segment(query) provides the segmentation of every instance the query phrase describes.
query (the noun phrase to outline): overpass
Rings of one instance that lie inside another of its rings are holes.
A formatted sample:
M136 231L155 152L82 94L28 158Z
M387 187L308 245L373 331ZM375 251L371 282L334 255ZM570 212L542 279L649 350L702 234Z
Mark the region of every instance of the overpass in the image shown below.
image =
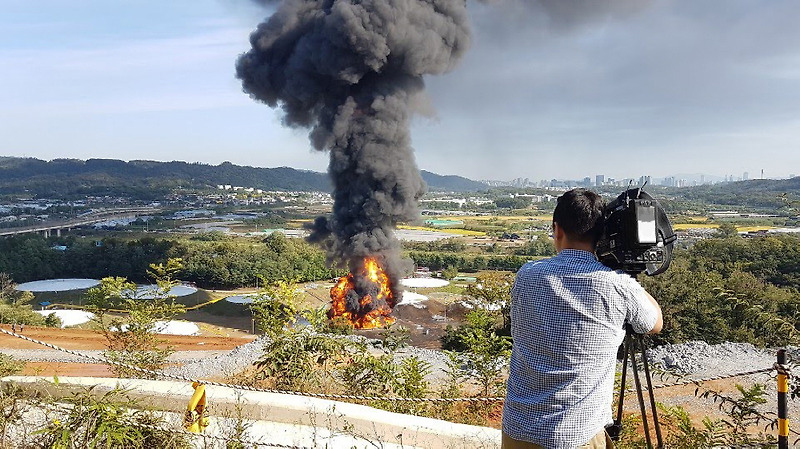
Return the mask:
M90 213L73 219L63 221L43 222L28 226L3 229L0 229L0 237L25 234L30 233L39 233L48 238L53 232L60 237L62 230L70 230L73 228L90 225L101 222L116 219L131 218L139 215L152 214L162 211L158 208L148 207L132 207L128 208L100 209L94 210Z

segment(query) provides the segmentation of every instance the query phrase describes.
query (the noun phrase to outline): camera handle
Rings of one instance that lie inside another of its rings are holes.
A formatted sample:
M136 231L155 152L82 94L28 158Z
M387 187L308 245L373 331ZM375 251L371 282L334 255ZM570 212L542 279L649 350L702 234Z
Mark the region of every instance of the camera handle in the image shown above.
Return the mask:
M622 427L623 409L628 363L628 359L630 358L637 395L648 449L653 448L648 421L648 415L646 410L636 357L637 350L641 356L642 363L647 384L647 388L657 442L656 448L660 449L664 447L652 386L652 380L646 355L643 336L634 332L630 325L626 323L626 335L623 343L624 353L620 388L616 418L613 424L606 429L612 440L618 441Z

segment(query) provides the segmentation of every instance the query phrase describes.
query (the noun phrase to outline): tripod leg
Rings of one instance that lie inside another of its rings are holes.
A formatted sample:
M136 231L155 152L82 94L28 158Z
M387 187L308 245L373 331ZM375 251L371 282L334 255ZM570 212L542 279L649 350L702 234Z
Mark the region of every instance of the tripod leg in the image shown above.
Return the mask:
M639 343L647 385L651 408L654 424L655 434L656 432L657 448L660 449L664 448L663 441L655 400L652 384L652 380L649 368L649 364L646 355L646 351L643 337L640 334L638 337Z
M646 439L648 449L652 449L652 443L644 400L638 370L637 363L636 365L635 349L633 345L631 345L631 351L630 355L631 361L637 393L639 403L642 417L642 421Z
M627 373L627 363L631 347L630 334L627 333L622 345L624 351L620 387L617 408L617 414L613 424L605 429L613 441L618 441L619 439L622 427L623 411L623 406L625 394Z

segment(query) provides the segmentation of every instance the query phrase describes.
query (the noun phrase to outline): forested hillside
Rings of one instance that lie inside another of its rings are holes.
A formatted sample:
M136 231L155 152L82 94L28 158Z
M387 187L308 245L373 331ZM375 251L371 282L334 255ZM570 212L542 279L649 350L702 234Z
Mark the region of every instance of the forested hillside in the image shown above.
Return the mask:
M41 198L76 198L88 195L100 195L121 196L144 200L158 200L178 188L203 189L212 189L219 185L233 185L267 190L302 191L331 191L331 184L327 174L294 169L289 167L267 168L240 166L227 162L215 166L201 163L140 161L124 161L108 159L90 159L85 161L74 159L57 159L47 161L31 158L0 157L0 195L30 195ZM431 190L461 191L478 190L486 185L458 176L442 176L424 171L422 175Z
M299 170L287 167L275 168L259 168L239 166L226 162L216 166L197 163L174 162L134 161L127 162L107 159L90 159L85 161L73 159L58 159L47 161L29 158L0 158L0 194L18 194L26 192L37 197L67 198L88 195L101 195L124 196L136 199L160 199L177 188L207 189L226 184L257 188L267 190L287 190L330 191L330 183L326 174Z
M722 184L706 185L680 189L681 196L687 200L700 202L706 204L731 205L735 206L754 207L776 210L785 207L789 203L800 201L800 176L790 179L778 180L759 179Z

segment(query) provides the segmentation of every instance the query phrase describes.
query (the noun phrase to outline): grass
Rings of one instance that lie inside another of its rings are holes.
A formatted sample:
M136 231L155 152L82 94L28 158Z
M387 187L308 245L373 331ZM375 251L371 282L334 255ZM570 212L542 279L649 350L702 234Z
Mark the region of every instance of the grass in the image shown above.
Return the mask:
M428 294L436 292L437 293L446 293L460 295L464 294L466 287L467 283L455 283L451 282L448 286L434 288L428 289L424 289L420 288L420 293ZM424 292L421 291L424 290Z

